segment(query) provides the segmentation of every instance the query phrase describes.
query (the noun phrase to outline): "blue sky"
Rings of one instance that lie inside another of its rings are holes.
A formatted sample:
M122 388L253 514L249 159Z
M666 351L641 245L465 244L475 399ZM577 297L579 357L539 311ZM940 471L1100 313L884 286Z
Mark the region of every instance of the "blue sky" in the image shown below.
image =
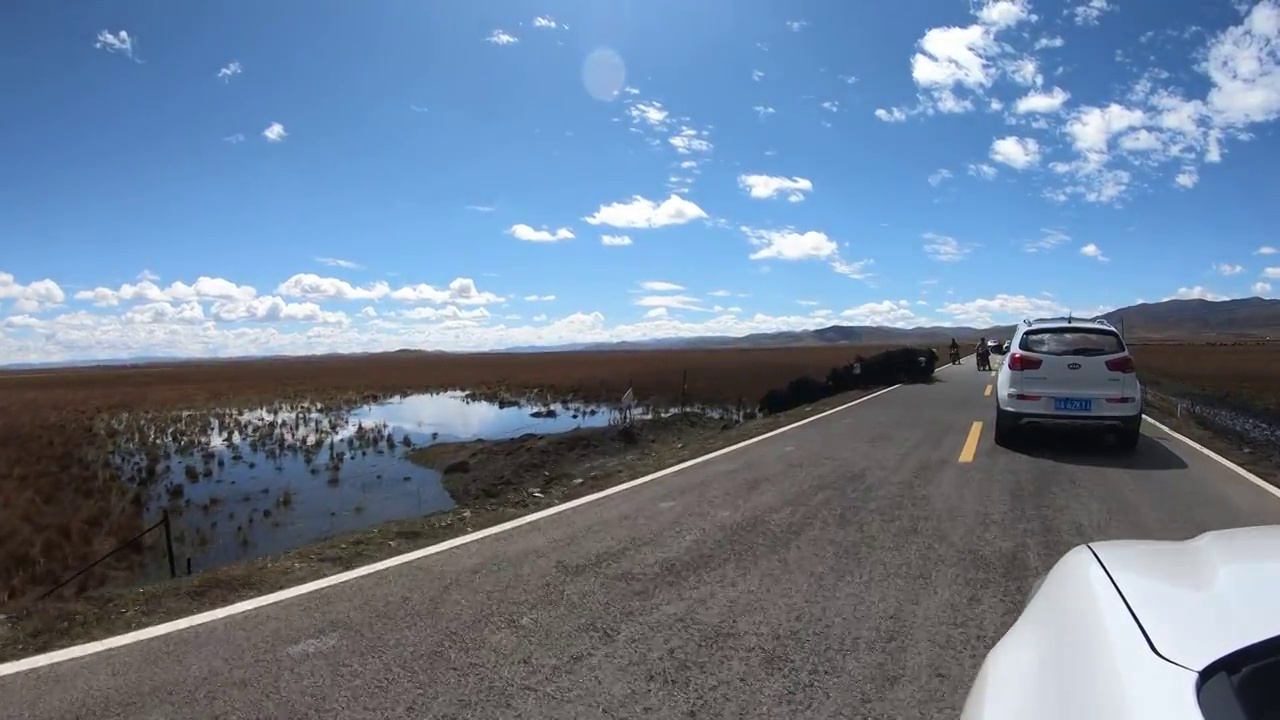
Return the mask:
M680 335L731 334L844 324L986 324L1070 309L1082 313L1173 297L1271 297L1280 272L1274 216L1280 108L1280 0L901 0L894 3L634 0L443 3L286 0L205 4L120 0L96 3L7 2L0 13L10 39L1 51L0 359L15 361L154 355L218 355L431 348L464 349Z

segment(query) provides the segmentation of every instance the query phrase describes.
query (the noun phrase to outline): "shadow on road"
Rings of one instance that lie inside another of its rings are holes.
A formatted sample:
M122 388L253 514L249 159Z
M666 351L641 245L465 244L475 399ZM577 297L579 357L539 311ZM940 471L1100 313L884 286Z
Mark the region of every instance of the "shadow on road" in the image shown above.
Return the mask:
M1163 443L1146 435L1142 435L1137 448L1129 453L1116 446L1114 436L1105 431L1049 428L1030 426L1021 429L1020 435L1007 449L1024 455L1054 462L1080 466L1145 471L1181 470L1188 467L1187 463Z

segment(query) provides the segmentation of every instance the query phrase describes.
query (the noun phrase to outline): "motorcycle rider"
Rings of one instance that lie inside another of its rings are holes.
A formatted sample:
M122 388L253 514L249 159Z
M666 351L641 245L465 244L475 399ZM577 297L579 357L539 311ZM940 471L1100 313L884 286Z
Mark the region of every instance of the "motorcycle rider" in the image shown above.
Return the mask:
M949 356L952 362L956 362L959 356L959 346L955 338L953 337L950 342L949 349Z
M977 344L975 351L980 368L986 367L989 362L989 349L985 337L982 337Z

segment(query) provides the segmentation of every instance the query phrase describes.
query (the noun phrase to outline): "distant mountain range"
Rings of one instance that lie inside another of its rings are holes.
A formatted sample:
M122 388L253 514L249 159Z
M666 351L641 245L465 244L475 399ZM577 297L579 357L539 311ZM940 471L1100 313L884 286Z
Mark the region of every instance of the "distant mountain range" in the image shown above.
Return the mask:
M1280 300L1254 297L1227 301L1177 300L1141 304L1113 310L1101 316L1117 327L1123 327L1126 338L1132 341L1165 341L1169 340L1226 341L1280 337ZM947 342L953 337L962 342L972 342L981 337L1010 338L1015 326L1006 325L981 328L966 326L934 326L903 329L879 326L852 326L835 325L813 330L760 333L737 337L721 336L672 338L608 343L586 343L551 346L529 346L509 348L496 352L613 351L664 349L772 347L844 344L935 344Z
M1123 327L1126 338L1132 341L1229 341L1280 338L1280 300L1255 297L1225 301L1177 300L1140 304L1111 311L1101 316L1118 327ZM719 336L666 338L638 341L510 347L493 352L605 351L774 347L844 344L943 344L953 337L962 342L974 342L979 336L1005 338L1012 336L1014 325L979 328L964 326L935 326L904 329L879 326L850 326L834 325L813 330L760 333L739 337ZM25 370L60 367L124 366L263 359L269 356L235 358L146 357L41 363L25 363L0 366L7 370ZM396 353L439 352L413 349L400 349Z

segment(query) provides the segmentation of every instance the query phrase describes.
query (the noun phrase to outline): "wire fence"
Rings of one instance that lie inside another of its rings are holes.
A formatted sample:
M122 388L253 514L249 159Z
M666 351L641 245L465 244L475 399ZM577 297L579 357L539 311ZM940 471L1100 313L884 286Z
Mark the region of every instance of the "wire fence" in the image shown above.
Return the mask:
M1151 389L1144 385L1143 390L1144 402L1153 406L1181 421L1193 422L1212 432L1242 442L1250 452L1263 452L1272 456L1280 456L1280 418L1264 418L1258 413L1249 409L1227 407L1223 400L1209 400L1188 394L1174 395Z
M93 562L84 567L49 589L37 597L37 601L46 599L58 591L86 574L123 550L139 545L150 534L158 530L163 532L165 550L169 574L171 579L177 576L176 558L174 553L173 542L172 524L169 512L164 510L161 519L111 550Z

